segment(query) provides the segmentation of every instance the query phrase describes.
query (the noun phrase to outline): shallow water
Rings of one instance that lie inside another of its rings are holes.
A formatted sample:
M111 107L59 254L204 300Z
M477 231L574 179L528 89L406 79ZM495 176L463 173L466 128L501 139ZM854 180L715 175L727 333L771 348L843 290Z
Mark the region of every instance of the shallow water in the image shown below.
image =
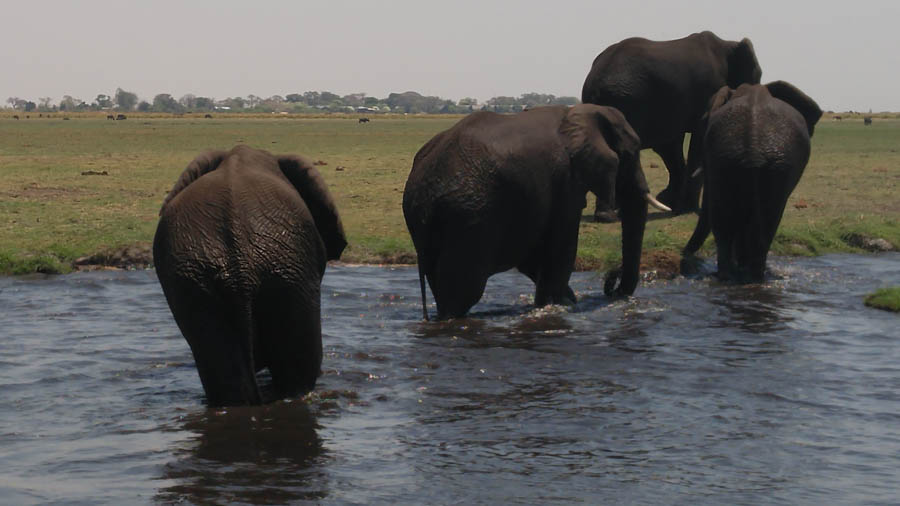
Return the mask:
M323 283L324 370L314 396L249 408L207 409L189 348L172 320L153 271L79 273L65 276L0 278L0 497L3 503L287 503L308 501L332 503L720 503L895 503L900 490L900 316L864 307L862 297L877 287L900 284L900 254L770 261L779 279L757 286L725 286L709 280L658 281L640 286L634 298L612 302L602 295L602 279L588 273L574 275L572 285L582 300L574 311L529 308L532 285L515 272L494 277L471 318L443 323L422 323L416 270L410 268L330 267Z

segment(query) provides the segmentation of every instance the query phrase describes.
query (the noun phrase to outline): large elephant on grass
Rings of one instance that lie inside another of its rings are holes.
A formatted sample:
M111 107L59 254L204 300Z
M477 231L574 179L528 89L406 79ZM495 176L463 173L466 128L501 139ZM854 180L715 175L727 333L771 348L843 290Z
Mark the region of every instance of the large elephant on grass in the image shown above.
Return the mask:
M704 31L677 40L653 41L642 38L629 38L608 47L596 57L583 85L582 102L615 107L621 111L641 139L642 148L651 148L661 156L669 173L669 184L657 197L678 214L698 209L701 181L689 178L699 161L701 148L700 135L695 135L710 98L723 86L735 88L744 83L756 84L760 82L761 72L752 43L746 38L738 42L721 39L712 32ZM600 221L611 221L614 217L615 200L612 194L598 194L595 215ZM692 134L688 158L689 168L685 163L683 148L685 135Z
M539 108L511 116L476 111L426 143L416 154L403 196L403 213L417 253L425 319L425 279L430 284L440 319L463 316L481 297L489 276L516 267L536 283L535 305L576 303L568 281L574 266L581 215L587 191L601 192L614 191L621 205L623 262L620 285L614 290L615 278L605 286L608 294L630 295L636 289L648 198L652 200L639 160L640 140L618 110L584 103L571 108L560 106Z
M152 249L158 277L175 320L191 348L208 402L213 405L258 404L262 401L255 374L266 366L271 373L274 390L280 395L304 394L315 386L322 359L320 312L320 284L328 259L338 259L347 243L334 202L319 172L306 160L296 156L279 156L240 145L229 151L214 151L202 154L189 164L163 203Z
M783 214L788 198L802 176L810 155L810 139L822 112L816 102L791 84L780 80L764 85L742 85L736 89L724 87L711 99L708 113L701 123L703 130L699 135L704 141L702 169L705 187L702 207L696 228L683 253L688 257L700 248L712 229L717 247L718 275L721 279L742 282L763 282L767 255Z

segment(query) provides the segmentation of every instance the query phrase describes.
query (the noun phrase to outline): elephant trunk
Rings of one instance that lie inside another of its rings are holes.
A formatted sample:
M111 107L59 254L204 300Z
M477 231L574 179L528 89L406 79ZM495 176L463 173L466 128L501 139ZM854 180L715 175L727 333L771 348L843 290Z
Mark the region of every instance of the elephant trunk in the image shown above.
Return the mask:
M604 289L605 295L630 296L636 288L638 283L644 230L647 217L647 197L650 191L640 164L639 158L636 154L628 171L619 171L624 177L618 177L616 184L616 196L620 205L622 233L622 264L620 268L607 274ZM615 287L616 281L620 279L619 287Z

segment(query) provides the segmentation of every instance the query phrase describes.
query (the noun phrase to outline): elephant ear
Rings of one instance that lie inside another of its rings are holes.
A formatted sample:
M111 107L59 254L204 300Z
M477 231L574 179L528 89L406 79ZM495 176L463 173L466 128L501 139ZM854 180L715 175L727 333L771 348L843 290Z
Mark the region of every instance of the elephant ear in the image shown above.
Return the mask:
M772 96L787 103L797 110L805 119L810 137L813 135L815 125L821 117L823 112L814 100L794 86L784 81L775 81L765 85L769 92Z
M614 108L589 104L580 104L570 108L563 119L559 130L568 154L574 165L582 171L580 175L590 189L609 181L604 175L611 174L614 179L623 157L635 157L640 149L640 139L625 119L621 112Z
M727 58L728 70L727 83L729 87L736 88L742 84L759 84L761 80L762 71L758 62L752 42L748 38L744 38L732 48Z
M339 258L347 244L344 230L333 199L321 175L307 159L292 155L283 155L277 157L280 169L301 196L313 217L318 231L325 245L328 260L335 260Z
M170 201L179 193L195 181L205 174L214 171L221 163L227 155L227 151L213 150L198 155L187 167L182 173L172 189L165 198L162 207L160 211L160 215Z

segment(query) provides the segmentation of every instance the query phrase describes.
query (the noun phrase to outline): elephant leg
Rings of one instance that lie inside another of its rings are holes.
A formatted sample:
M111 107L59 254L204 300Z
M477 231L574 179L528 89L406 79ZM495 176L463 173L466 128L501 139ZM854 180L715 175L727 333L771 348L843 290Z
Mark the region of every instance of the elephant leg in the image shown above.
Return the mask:
M484 265L486 261L483 254L475 249L486 247L475 241L459 241L472 244L452 244L440 251L432 269L425 274L434 296L438 314L438 319L442 320L464 316L482 297L490 272L487 272Z
M676 213L682 213L679 199L682 193L686 179L688 176L683 153L684 134L680 134L675 140L653 147L653 149L662 159L666 167L669 174L669 180L667 185L657 196L657 200L671 208Z
M703 198L703 202L695 229L691 237L682 252L683 256L693 255L702 247L710 232L709 205L707 192L704 192Z
M261 397L256 381L251 348L252 338L248 310L237 307L220 294L212 294L189 282L175 285L174 290L168 290L173 315L181 331L191 348L208 403L214 406L261 404Z
M545 239L538 242L541 249L541 261L540 270L536 278L535 306L540 307L550 304L573 305L577 302L574 292L568 284L573 270L577 251L578 234L580 225L580 209L575 210L566 210L559 215L564 217L556 220L556 226L552 226Z
M285 397L306 394L314 388L321 369L322 357L320 298L318 281L310 281L314 288L300 290L286 282L270 282L261 291L253 307L259 346L259 357L267 366L272 376L273 386L278 395Z
M703 144L703 134L692 133L688 151L688 155L684 179L685 183L681 195L680 201L683 212L692 212L698 210L704 178L699 175L695 177L693 175L700 166L702 158Z

